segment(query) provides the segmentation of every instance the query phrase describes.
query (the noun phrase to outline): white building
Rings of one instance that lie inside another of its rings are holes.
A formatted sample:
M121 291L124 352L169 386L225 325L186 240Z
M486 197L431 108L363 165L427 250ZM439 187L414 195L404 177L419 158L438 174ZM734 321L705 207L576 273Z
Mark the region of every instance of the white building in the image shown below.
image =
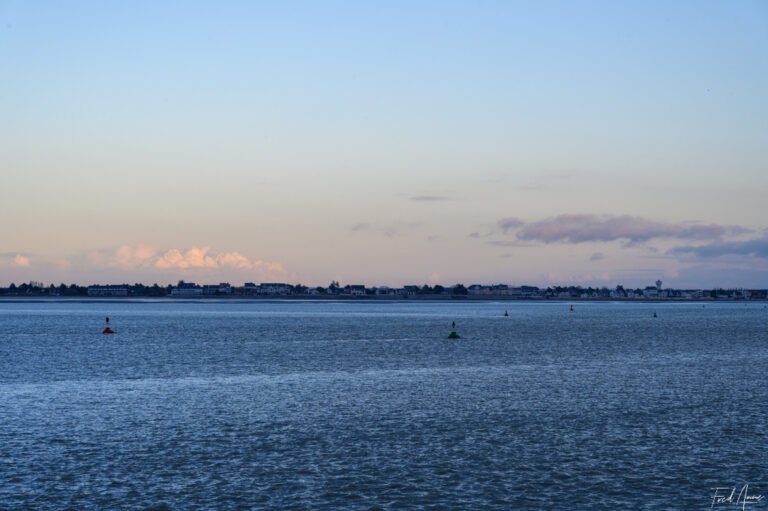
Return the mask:
M366 289L364 285L350 285L349 288L349 294L353 296L362 296L366 294Z
M259 285L258 294L267 295L286 295L290 294L290 285L283 283L263 283Z
M87 292L88 296L109 297L124 297L129 295L129 287L125 285L92 285L94 286L89 286Z
M184 281L180 281L176 287L172 288L171 292L171 296L180 297L188 297L201 296L203 293L203 288L199 286L194 283L185 283Z
M215 285L203 285L203 294L208 295L225 295L232 294L232 286L228 283L222 283Z

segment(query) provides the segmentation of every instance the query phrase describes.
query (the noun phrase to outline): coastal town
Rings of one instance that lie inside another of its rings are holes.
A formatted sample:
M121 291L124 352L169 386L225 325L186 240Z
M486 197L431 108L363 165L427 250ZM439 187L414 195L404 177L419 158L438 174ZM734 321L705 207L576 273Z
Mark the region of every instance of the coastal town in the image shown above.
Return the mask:
M32 282L0 288L0 298L61 297L106 298L160 298L183 299L229 298L256 299L379 299L402 300L406 299L447 300L457 299L462 300L629 300L700 301L724 300L741 301L768 300L768 289L680 289L664 288L662 280L641 288L631 288L618 285L613 287L551 286L545 288L525 285L515 286L504 284L485 285L481 284L444 286L440 285L407 285L400 287L375 286L371 287L360 284L343 285L334 280L326 287L283 283L259 283L247 282L239 286L228 283L208 284L180 281L176 285L112 284L82 286L75 284L46 285L40 282Z

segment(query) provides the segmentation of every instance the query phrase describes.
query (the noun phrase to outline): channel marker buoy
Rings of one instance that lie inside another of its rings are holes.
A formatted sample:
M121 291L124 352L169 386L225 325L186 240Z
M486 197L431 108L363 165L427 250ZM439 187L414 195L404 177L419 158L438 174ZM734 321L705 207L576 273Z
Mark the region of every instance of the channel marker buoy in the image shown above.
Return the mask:
M448 337L448 339L459 339L460 337L456 331L456 327L455 322L454 320L452 323L452 330Z
M111 329L109 323L110 323L110 319L107 315L107 317L105 317L106 327L103 329L102 334L114 334L115 332Z

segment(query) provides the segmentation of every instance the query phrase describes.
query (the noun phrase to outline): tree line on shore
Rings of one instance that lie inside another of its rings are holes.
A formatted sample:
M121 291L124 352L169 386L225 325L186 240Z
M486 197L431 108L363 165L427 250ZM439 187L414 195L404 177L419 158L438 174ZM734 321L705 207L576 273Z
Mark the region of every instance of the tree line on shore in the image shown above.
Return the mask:
M465 285L459 284L448 287L437 285L406 286L396 289L346 285L342 286L335 279L326 287L310 287L299 284L280 284L284 290L280 295L355 295L360 296L369 295L446 296L489 295L487 296L509 295L508 290L514 289L523 293L518 298L575 298L615 299L649 296L648 291L657 289L650 286L645 289L626 289L620 284L615 289L574 286L551 286L544 289L533 286L524 286L517 288L510 288L504 285L496 286ZM32 281L18 285L13 283L4 288L0 287L0 296L53 297L85 297L90 295L89 288L100 287L74 284L45 285L40 282ZM695 290L695 299L768 299L767 290L739 290L715 288L710 290ZM163 297L173 295L174 285L167 285L134 283L130 284L111 285L123 289L127 297ZM241 287L236 287L223 284L225 293L215 289L211 294L224 294L238 296L261 294L253 289L259 287L249 283ZM663 298L688 298L693 290L682 290L666 289ZM220 286L204 286L210 288L216 288Z

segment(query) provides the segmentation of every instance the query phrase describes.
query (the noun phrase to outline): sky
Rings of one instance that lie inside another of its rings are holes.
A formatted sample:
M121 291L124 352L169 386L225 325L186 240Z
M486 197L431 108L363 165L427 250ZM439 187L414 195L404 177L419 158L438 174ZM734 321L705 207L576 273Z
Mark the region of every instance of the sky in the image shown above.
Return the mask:
M645 286L661 279L666 287L768 287L768 5L765 1L528 1L326 1L224 2L0 1L0 285L25 282L64 283L280 282L325 285L336 279L343 285L466 284Z

